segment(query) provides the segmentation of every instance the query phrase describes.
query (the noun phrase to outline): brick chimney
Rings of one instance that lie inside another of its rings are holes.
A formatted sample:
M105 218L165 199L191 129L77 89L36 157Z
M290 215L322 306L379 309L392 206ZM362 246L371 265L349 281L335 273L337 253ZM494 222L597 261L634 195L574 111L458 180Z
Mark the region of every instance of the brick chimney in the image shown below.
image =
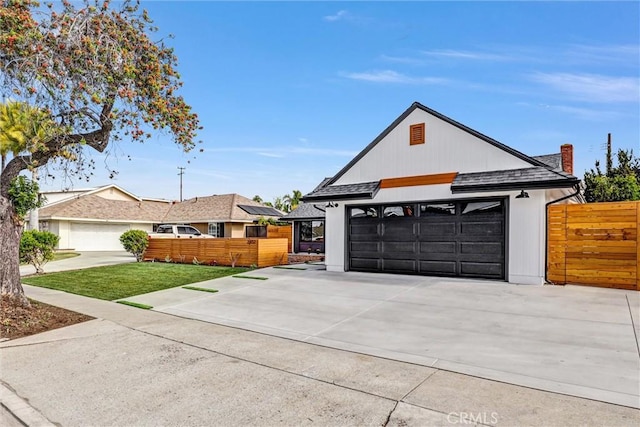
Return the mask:
M562 170L567 173L573 175L573 148L572 144L564 144L560 147L561 149L562 165Z

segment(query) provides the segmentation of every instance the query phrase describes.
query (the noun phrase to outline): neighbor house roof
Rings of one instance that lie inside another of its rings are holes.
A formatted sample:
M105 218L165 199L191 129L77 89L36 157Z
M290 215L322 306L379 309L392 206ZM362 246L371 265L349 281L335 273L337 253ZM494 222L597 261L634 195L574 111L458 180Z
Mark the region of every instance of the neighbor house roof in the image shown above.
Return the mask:
M237 205L263 207L264 205L247 198L238 194L225 194L223 195L217 195L201 197L195 197L173 205L163 221L166 222L211 222L215 221L220 222L252 222L261 218L261 216L272 217L267 215L251 215ZM277 213L274 218L281 216L282 212L276 211Z
M147 222L160 222L170 209L171 205L169 202L141 200L134 201L106 199L94 194L80 196L43 207L39 211L39 215L40 219L65 219L69 218L80 219L90 219L120 221Z
M325 214L324 205L319 205L311 203L301 203L292 211L283 217L280 218L281 220L286 221L306 219L321 219L325 218L326 212Z
M39 209L39 217L44 220L57 219L73 219L164 223L191 222L252 222L258 220L262 215L251 215L246 212L248 206L267 208L263 205L238 194L228 194L194 198L179 202L139 198L127 192L116 186L104 186L47 205ZM127 200L101 196L103 190L112 187L131 197ZM263 215L267 218L279 218L283 213L270 207L271 215Z
M553 153L555 154L540 155L536 156L532 156L532 158L538 160L555 170L562 170L562 153Z

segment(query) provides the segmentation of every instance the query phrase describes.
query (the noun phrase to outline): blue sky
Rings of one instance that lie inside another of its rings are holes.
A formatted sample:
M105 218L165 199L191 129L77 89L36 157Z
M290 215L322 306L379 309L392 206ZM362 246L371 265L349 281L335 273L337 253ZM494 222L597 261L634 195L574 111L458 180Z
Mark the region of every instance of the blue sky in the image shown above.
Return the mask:
M593 167L595 159L603 159L607 133L613 133L614 148L628 148L640 155L640 2L146 2L142 3L160 29L158 36L175 35L168 43L175 48L184 82L183 95L200 116L204 129L200 134L204 153L183 154L161 133L143 145L121 142L107 162L120 173L111 181L98 154L96 177L89 183L75 183L76 188L114 183L142 197L179 198L178 166L185 166L184 198L234 192L250 197L257 194L267 201L296 189L307 193L326 176L332 176L415 101L419 102L531 156L557 152L562 143L574 144L576 176ZM60 181L43 185L49 189L60 189Z

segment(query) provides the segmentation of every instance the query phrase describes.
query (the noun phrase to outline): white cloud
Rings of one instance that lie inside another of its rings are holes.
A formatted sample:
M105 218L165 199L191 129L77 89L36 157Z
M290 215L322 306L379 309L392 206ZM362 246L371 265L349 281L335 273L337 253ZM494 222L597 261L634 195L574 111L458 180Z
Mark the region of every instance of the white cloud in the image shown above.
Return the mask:
M379 83L417 84L445 84L449 82L448 79L436 77L413 77L391 70L380 71L357 73L343 73L342 76L350 79Z
M421 53L427 56L445 58L469 60L494 61L510 61L518 59L517 57L507 54L503 54L462 50L444 49L434 50L422 51Z
M581 107L566 105L540 104L532 104L525 102L518 102L516 105L532 108L552 111L572 116L582 120L595 121L604 121L617 119L625 115L617 111L605 110L594 108Z
M576 44L569 45L564 53L565 57L574 62L601 64L612 64L633 66L637 67L637 63L640 52L640 45L597 45Z
M532 80L547 86L572 98L592 102L638 102L640 94L640 79L633 77L617 77L592 74L550 73L537 73L530 76Z
M285 155L269 152L259 152L255 153L257 154L264 157L277 158L283 158L284 156Z
M350 15L348 11L344 10L340 10L334 15L330 15L322 17L325 21L334 22L341 20L348 19Z
M287 146L281 147L270 147L269 149L265 149L265 147L228 147L214 148L207 150L208 153L217 152L236 152L254 154L267 157L278 158L286 157L287 155L306 154L311 154L321 156L331 156L352 157L358 153L354 151L333 149L303 147Z
M300 137L299 136L298 141L304 144L308 144L309 142L308 138Z

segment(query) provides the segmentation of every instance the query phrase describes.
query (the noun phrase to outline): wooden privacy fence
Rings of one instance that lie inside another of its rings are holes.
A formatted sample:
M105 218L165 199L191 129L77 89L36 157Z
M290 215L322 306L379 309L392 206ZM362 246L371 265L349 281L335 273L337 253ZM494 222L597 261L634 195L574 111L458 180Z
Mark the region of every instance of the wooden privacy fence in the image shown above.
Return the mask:
M287 239L245 238L194 238L190 239L180 238L157 238L149 240L149 245L144 254L144 260L151 260L185 263L194 263L194 257L198 263L221 265L249 266L265 267L269 266L287 264Z
M277 226L271 225L267 225L267 238L271 239L272 238L286 238L288 242L288 252L291 253L292 251L292 226L290 225Z
M553 205L548 208L548 249L547 276L549 281L559 284L569 283L592 286L627 289L640 291L640 259L637 254L640 250L640 240L637 235L640 224L640 202L617 202L568 205Z

